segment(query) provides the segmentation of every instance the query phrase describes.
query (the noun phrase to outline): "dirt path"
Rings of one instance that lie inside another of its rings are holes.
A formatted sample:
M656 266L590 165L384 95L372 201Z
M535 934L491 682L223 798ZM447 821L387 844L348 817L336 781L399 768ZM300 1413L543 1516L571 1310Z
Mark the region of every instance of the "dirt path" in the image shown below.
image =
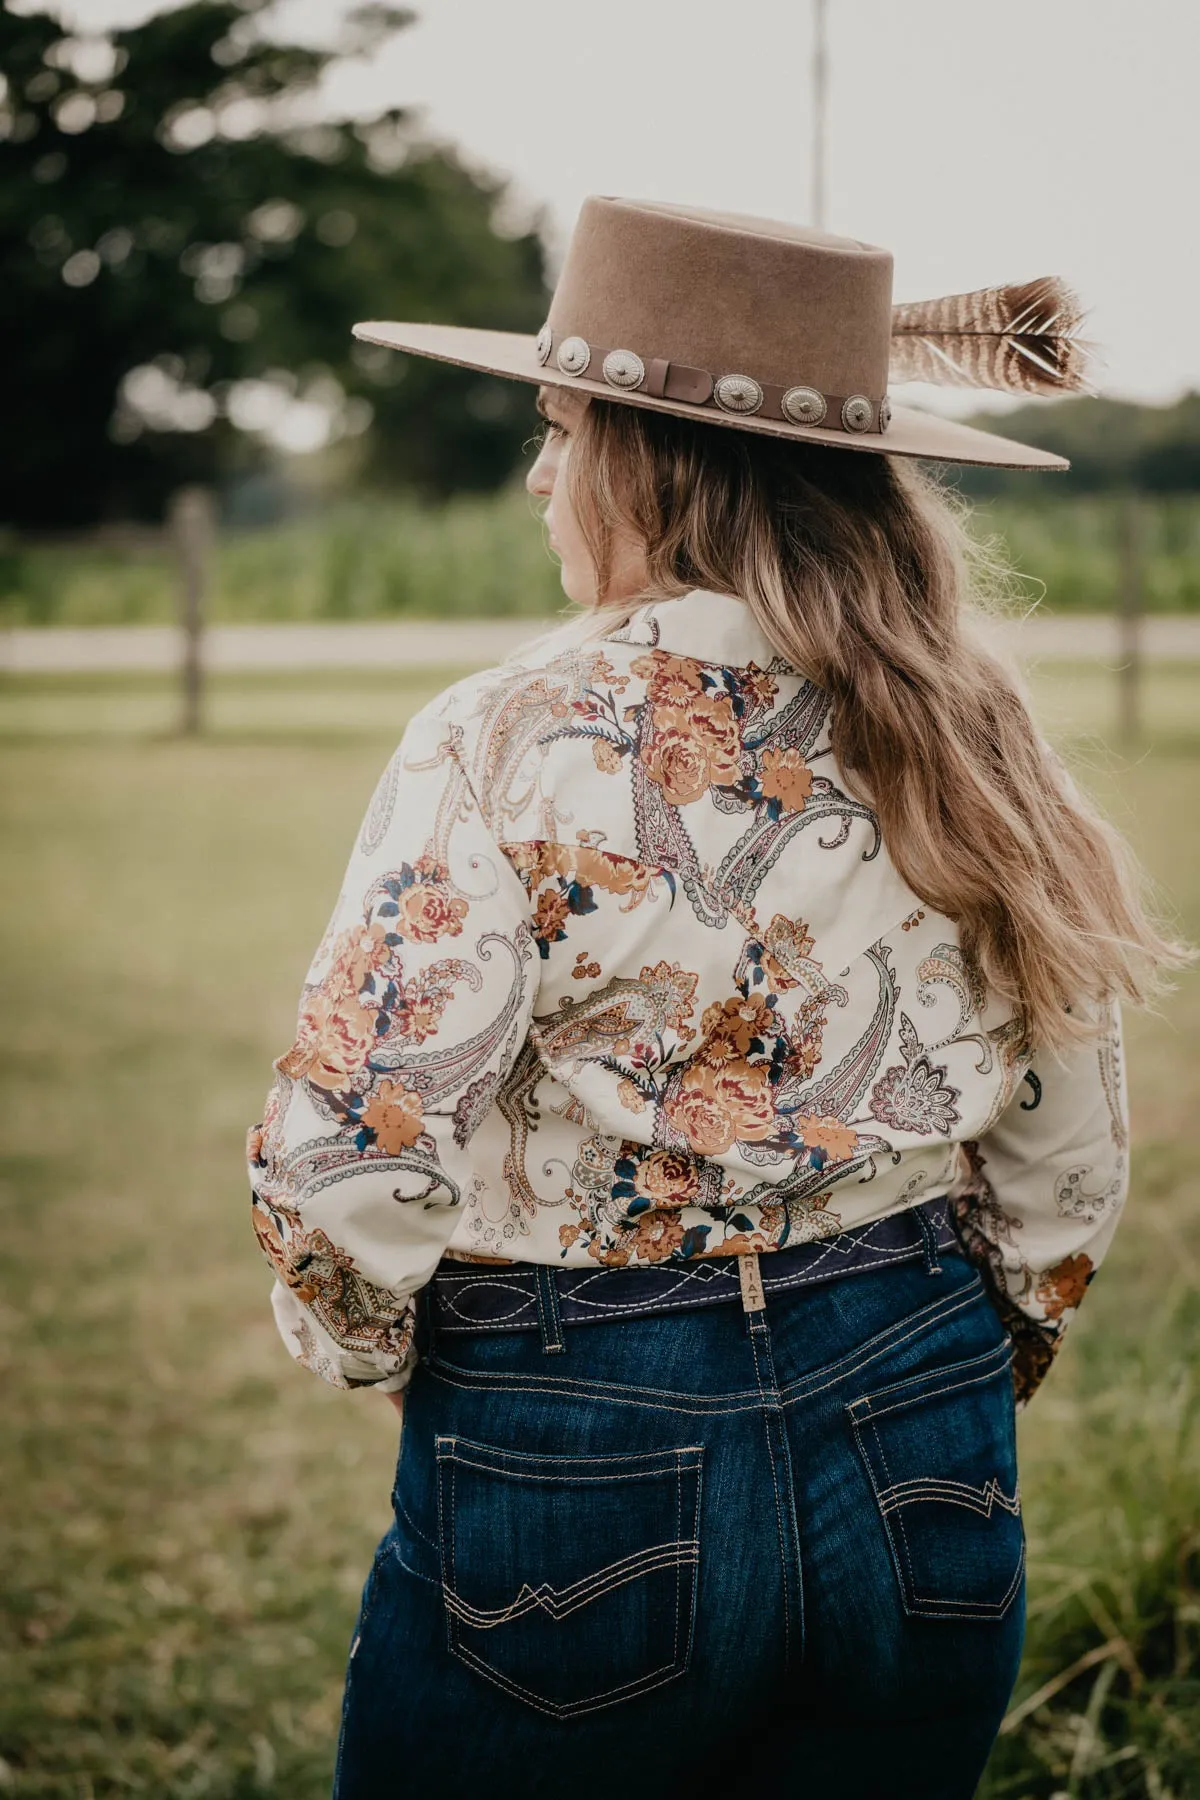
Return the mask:
M536 619L475 621L401 621L224 625L211 627L206 638L206 664L212 671L274 671L331 668L470 668L497 662L543 628ZM179 665L179 635L173 627L126 627L23 629L0 631L0 671L11 673L119 671L167 671ZM1120 659L1116 620L1108 616L1035 616L998 629L1000 639L1025 659L1064 661ZM1200 660L1200 615L1147 617L1143 627L1144 655L1153 661Z

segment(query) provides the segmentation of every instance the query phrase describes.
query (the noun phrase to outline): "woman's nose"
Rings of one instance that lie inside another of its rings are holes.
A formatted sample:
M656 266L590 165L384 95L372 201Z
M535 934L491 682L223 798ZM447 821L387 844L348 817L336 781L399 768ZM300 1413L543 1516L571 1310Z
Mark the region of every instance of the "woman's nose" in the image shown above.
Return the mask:
M527 475L525 485L530 495L548 497L553 491L553 471L549 464L549 459L543 449L539 454Z

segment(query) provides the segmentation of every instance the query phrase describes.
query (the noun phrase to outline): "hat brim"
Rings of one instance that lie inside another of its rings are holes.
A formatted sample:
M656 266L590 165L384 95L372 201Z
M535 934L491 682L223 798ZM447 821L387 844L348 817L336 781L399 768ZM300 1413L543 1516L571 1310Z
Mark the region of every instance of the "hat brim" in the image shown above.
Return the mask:
M734 414L614 388L602 380L570 376L538 362L533 335L444 325L371 320L353 326L353 335L361 341L532 384L554 386L717 425L842 449L992 467L1061 471L1070 467L1065 457L917 409L895 406L886 433L853 434L844 430L792 425L784 421L752 415Z

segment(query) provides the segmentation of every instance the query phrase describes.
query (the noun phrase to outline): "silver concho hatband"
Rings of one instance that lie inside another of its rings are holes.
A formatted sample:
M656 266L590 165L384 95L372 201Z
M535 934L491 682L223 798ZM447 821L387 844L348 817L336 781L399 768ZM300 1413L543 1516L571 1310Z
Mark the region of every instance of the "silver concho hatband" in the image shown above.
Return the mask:
M880 403L878 415L878 428L880 432L886 431L891 422L892 414L892 404L889 397L885 395Z
M535 351L539 364L544 365L547 361L551 351L553 340L553 333L548 322L543 325L538 334L535 343Z
M783 394L780 403L784 415L793 423L812 426L819 425L826 415L827 403L824 395L814 388L806 386L793 386Z
M563 373L574 376L582 375L588 368L591 358L591 350L586 340L577 336L571 336L564 340L558 349L556 359L558 367Z
M624 349L614 349L605 356L602 367L605 380L614 387L625 390L639 389L645 378L645 367L641 358L634 352Z
M842 423L847 430L853 432L863 432L870 428L874 409L869 399L861 395L852 395L844 401L841 410Z
M763 389L754 378L741 374L729 374L722 377L714 384L713 396L719 406L727 412L745 414L757 412L762 406L764 397Z

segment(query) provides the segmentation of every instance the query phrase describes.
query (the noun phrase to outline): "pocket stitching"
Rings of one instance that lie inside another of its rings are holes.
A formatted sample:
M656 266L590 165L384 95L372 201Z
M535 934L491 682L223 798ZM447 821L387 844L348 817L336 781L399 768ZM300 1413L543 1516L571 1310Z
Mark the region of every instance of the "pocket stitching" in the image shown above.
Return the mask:
M561 1613L550 1612L555 1622L643 1574L653 1572L660 1567L682 1567L698 1561L698 1542L681 1539L653 1546L607 1566L590 1577L584 1577L560 1591L554 1590L561 1597L600 1579L616 1569L624 1569L623 1573L583 1596ZM523 1614L537 1604L537 1593L524 1584L516 1599L508 1607L487 1611L471 1607L454 1590L446 1590L447 1603L461 1620L477 1629L491 1629ZM642 1566L628 1567L632 1563Z
M671 1664L666 1664L635 1681L623 1684L597 1694L580 1704L568 1703L557 1707L484 1663L469 1649L452 1646L452 1652L488 1680L519 1697L538 1710L554 1718L575 1717L600 1708L622 1695L632 1698L663 1685L686 1671Z
M908 1540L903 1517L903 1505L895 1508L897 1523L904 1546L904 1559L907 1570L907 1584L901 1583L906 1610L910 1610L904 1592L905 1584L912 1591L912 1616L974 1619L983 1623L1002 1617L1011 1603L1024 1570L1025 1550L1023 1541L1017 1568L1009 1587L999 1601L959 1601L943 1596L925 1596L918 1592L913 1571L915 1566ZM871 1427L881 1461L888 1478L889 1492L895 1488L878 1430L872 1419ZM877 1506L890 1540L892 1535L888 1518L876 1489Z
M890 1483L885 1492L887 1496L899 1496L902 1489L918 1489L923 1491L907 1493L903 1497L885 1501L884 1495L877 1495L882 1511L901 1510L906 1505L924 1499L937 1499L948 1505L956 1505L990 1519L994 1508L992 1504L979 1505L946 1492L947 1489L956 1489L974 1495L987 1492L964 1482L956 1482L935 1477L916 1477L906 1482ZM996 1478L990 1478L987 1486L995 1490L995 1503L1015 1518L1021 1515L1020 1483L1016 1483L1011 1501Z
M573 1717L596 1710L623 1696L632 1697L652 1690L684 1674L690 1665L695 1623L696 1575L692 1577L692 1605L689 1611L687 1640L682 1662L679 1657L679 1618L684 1605L684 1569L699 1569L699 1538L682 1539L683 1479L685 1468L696 1476L696 1527L698 1531L703 1465L703 1446L687 1446L665 1451L590 1458L539 1457L536 1453L498 1451L493 1455L545 1462L637 1462L659 1465L642 1470L647 1475L669 1473L673 1463L677 1487L677 1540L672 1548L684 1552L674 1558L676 1573L676 1604L671 1661L633 1680L589 1696L585 1702L557 1705L542 1698L484 1662L477 1654L456 1640L451 1600L464 1604L448 1581L443 1557L442 1589L446 1615L448 1651L489 1680L552 1718ZM447 1436L436 1439L436 1462L450 1464L450 1577L456 1578L457 1561L456 1528L457 1521L456 1484L458 1462L510 1479L538 1479L534 1474L471 1462L457 1453L459 1443L489 1453L491 1447ZM439 1537L446 1543L444 1491L438 1482ZM621 1480L619 1476L586 1476L586 1480ZM597 1600L620 1582L588 1597ZM552 1480L570 1480L565 1476L541 1477Z
M886 1509L867 1456L862 1452L868 1478L888 1541L899 1580L902 1604L910 1616L934 1618L960 1618L988 1623L1005 1615L1020 1586L1025 1567L1026 1555L1023 1528L1021 1548L1015 1575L999 1601L958 1601L940 1596L923 1596L917 1591L913 1571L915 1567L905 1528L902 1504ZM869 1426L888 1484L887 1493L893 1493L900 1484L894 1483L876 1420L942 1394L960 1392L994 1378L1012 1362L1012 1345L1008 1343L985 1355L996 1360L996 1368L935 1388L922 1390L875 1413L869 1411L872 1395L846 1406L861 1448L862 1425ZM889 1512L894 1510L903 1548L903 1560L898 1553ZM879 1392L884 1395L906 1386L915 1386L920 1377L912 1377ZM986 1359L982 1356L954 1366L961 1370ZM1019 1481L1013 1494L1019 1505ZM855 1408L864 1408L861 1421ZM962 1501L948 1501L952 1504L965 1505ZM1011 1515L1020 1520L1020 1510Z

